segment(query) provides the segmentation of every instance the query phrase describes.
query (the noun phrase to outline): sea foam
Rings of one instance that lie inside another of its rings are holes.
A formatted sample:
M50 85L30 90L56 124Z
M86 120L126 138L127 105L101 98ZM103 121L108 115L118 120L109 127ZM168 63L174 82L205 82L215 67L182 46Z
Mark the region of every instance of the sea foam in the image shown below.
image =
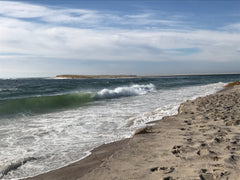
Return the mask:
M156 90L154 85L150 83L151 84L144 85L140 85L136 84L131 86L128 86L118 87L112 90L110 89L104 89L96 93L95 98L100 99L109 98L107 99L122 97L133 96L142 95L146 94L150 92L154 92Z

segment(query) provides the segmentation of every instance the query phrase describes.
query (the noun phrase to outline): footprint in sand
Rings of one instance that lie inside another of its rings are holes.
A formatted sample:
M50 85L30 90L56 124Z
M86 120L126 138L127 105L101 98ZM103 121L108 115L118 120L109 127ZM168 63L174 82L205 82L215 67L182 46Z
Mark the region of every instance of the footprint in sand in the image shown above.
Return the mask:
M175 179L170 176L167 177L165 177L161 180L173 180Z
M184 123L186 123L188 125L192 125L191 121L185 120Z
M220 179L224 178L224 177L229 175L230 174L229 172L224 170L225 169L211 169L213 170L209 169L211 170L207 169L201 169L200 174L200 176L199 176L201 180L207 180Z
M176 157L180 157L180 155L182 152L182 146L180 145L176 145L172 148L173 150L172 151L172 155L173 153Z
M218 161L220 159L217 155L217 153L213 151L208 149L209 148L204 148L197 151L197 153L198 155L203 157L207 157L213 160L214 161Z
M238 162L240 158L239 156L235 155L230 155L230 157L226 159L225 158L225 162L232 164L234 164Z
M152 170L150 171L154 172L159 171L157 172L162 172L163 174L167 174L171 173L176 169L173 167L168 168L170 167L155 167L150 169Z
M191 153L195 151L196 149L194 147L187 145L188 146L179 145L175 145L174 147L173 145L172 151L171 151L173 155L182 159L186 159L185 154L187 153Z

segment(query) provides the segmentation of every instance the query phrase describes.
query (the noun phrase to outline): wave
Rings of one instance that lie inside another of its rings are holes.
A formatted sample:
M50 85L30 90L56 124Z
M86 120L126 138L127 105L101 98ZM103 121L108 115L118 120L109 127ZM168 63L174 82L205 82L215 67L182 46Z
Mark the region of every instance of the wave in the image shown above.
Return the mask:
M0 179L1 179L11 171L15 170L20 167L26 163L30 161L37 160L37 158L32 157L29 157L25 158L18 160L17 161L10 164L6 166L1 168L0 171Z
M147 92L151 92L155 91L155 86L152 84L144 85L140 85L136 84L136 85L120 87L118 87L112 90L110 89L104 89L98 92L97 93L95 96L96 99L106 99L115 98L131 96L143 95L149 93Z
M73 93L61 95L44 96L30 97L24 97L26 98L8 100L0 101L0 116L6 116L20 114L28 114L30 115L35 114L46 113L54 111L78 107L90 102L97 100L123 97L132 96L142 95L155 91L155 86L152 84L145 85L141 85L135 84L137 85L118 87L112 90L110 89L103 89L96 93Z
M42 113L65 108L70 108L77 107L89 102L93 101L92 95L89 93L71 93L73 94L60 95L48 96L30 97L19 99L10 100L6 101L0 102L0 115L8 115L20 113L28 114L37 113Z
M9 88L1 89L0 87L0 92L5 92L12 91L16 91L18 89L16 88Z

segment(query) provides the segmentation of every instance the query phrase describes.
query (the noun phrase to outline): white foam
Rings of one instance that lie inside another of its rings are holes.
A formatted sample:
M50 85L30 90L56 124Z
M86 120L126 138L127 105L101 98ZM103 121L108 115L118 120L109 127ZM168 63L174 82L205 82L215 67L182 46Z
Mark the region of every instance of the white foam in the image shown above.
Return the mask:
M219 91L223 88L225 84L221 82L212 84L207 85L197 86L186 87L179 89L175 89L164 91L160 93L154 94L148 99L152 101L147 102L154 107L159 107L154 110L149 112L146 112L130 118L131 121L134 122L134 127L141 127L145 125L145 123L162 119L162 117L167 116L169 116L177 114L178 110L178 108L182 102L184 102L187 100L192 100L198 98L196 97L201 97L218 92ZM158 99L160 100L158 101L153 101L153 98ZM142 102L137 102L140 103Z
M136 84L136 85L120 87L118 87L112 90L110 89L104 89L96 93L95 98L103 99L104 98L114 98L130 96L134 96L148 94L146 93L155 91L155 86L153 84L141 85Z
M0 91L15 91L19 89L16 88L3 88L5 89L0 88Z

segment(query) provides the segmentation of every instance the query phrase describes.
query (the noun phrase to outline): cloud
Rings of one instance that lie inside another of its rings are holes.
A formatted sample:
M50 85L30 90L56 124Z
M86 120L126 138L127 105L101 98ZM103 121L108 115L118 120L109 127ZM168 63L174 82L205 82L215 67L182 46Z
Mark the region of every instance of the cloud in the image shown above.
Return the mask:
M1 15L0 20L0 59L12 58L25 58L29 60L45 58L105 61L121 61L125 60L142 61L220 61L230 61L237 60L239 56L238 50L240 49L239 43L240 39L240 34L226 31L206 30L200 30L196 29L190 30L184 30L184 26L174 27L173 24L181 25L181 21L177 22L158 18L152 13L148 13L125 15L111 14L104 12L82 9L69 9L49 7L18 2L2 1L0 4L1 7L0 12ZM141 25L151 25L159 26L159 24L168 25L168 29L164 28L158 28L153 30L139 27ZM86 24L89 26L71 26L67 23L75 23ZM134 28L127 28L120 25L133 24ZM112 24L118 24L118 26L110 26ZM103 27L109 25L108 29Z
M2 16L14 18L26 18L24 19L33 18L39 18L46 19L46 21L51 20L51 16L62 15L63 19L67 17L71 17L73 18L76 17L85 19L87 15L88 16L94 15L98 12L92 10L78 9L72 9L56 8L52 7L52 8L39 5L35 5L27 3L20 2L2 1L0 1L0 7L1 5L0 13ZM56 21L58 21L57 19L56 17Z
M181 48L177 49L168 49L167 51L171 53L175 53L177 55L185 55L185 56L193 54L198 53L201 51L199 48Z
M174 27L179 25L183 22L174 20L170 19L172 18L164 19L158 19L160 18L155 16L157 15L153 13L141 13L143 14L126 15L122 18L120 22L123 24L126 24L131 25L129 24L136 25L147 25L155 27L164 26L170 27Z
M19 2L4 1L0 1L0 15L3 17L19 19L26 21L36 21L44 23L48 23L67 24L81 23L83 25L92 25L100 23L101 22L97 22L100 20L98 12L92 10L78 9L68 9L60 8L48 7Z
M224 27L222 29L227 31L234 32L240 32L240 23L233 23L235 24L231 24Z
M179 32L159 31L137 30L124 30L120 29L108 30L101 30L85 29L61 27L50 27L42 25L13 20L12 24L8 19L7 25L0 27L0 34L4 34L0 39L0 58L2 53L17 53L26 54L37 57L62 58L85 60L103 60L114 61L129 60L154 61L177 60L189 60L194 61L198 60L225 61L234 60L238 57L236 52L239 48L240 34L230 34L225 32L205 31L185 31ZM184 53L184 57L178 55Z
M0 4L1 8L0 10L0 14L8 17L21 18L32 18L44 16L45 14L48 15L49 15L49 9L45 7L41 6L24 3L18 2L5 1L1 1Z
M126 14L118 14L115 12L102 12L94 10L85 9L61 8L52 6L52 7L43 6L20 2L0 1L0 15L3 17L19 19L26 21L36 21L44 23L52 23L56 25L67 25L76 26L84 28L99 27L103 28L110 27L122 26L122 27L131 25L138 26L148 25L151 26L176 26L179 22L169 19L160 19L153 13L146 13L130 14L132 15Z

